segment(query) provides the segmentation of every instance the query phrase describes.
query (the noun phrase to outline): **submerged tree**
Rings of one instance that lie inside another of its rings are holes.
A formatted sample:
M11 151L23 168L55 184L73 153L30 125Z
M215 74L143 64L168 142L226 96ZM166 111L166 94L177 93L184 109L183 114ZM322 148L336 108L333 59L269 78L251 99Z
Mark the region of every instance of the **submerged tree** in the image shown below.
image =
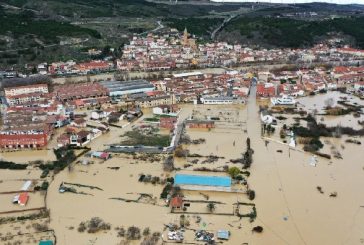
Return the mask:
M174 170L174 160L173 156L168 156L163 163L163 170L166 171L170 172Z
M214 211L216 207L214 203L213 202L209 202L207 205L207 208L210 213L214 212Z

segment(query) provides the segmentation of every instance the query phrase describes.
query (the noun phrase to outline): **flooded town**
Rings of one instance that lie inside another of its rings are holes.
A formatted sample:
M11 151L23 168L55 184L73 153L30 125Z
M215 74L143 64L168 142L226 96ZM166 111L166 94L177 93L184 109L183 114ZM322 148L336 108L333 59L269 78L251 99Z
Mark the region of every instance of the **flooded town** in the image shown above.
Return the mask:
M364 243L364 152L364 50L321 43L310 49L252 49L220 42L198 44L186 29L183 34L171 29L168 33L133 37L125 46L122 57L115 62L95 60L85 63L63 61L35 66L38 74L27 77L6 73L1 81L0 182L0 244L13 244L174 244L359 244ZM294 57L300 61L295 63L289 62Z

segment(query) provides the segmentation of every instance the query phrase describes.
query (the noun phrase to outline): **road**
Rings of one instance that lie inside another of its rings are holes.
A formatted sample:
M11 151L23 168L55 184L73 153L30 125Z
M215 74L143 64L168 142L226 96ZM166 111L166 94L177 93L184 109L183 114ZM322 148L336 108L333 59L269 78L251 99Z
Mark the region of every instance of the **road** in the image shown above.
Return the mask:
M238 16L238 14L233 14L235 15L230 15L228 18L224 19L224 20L211 34L211 39L214 40L216 36L217 33L227 24L234 18Z
M158 21L156 22L158 26L154 29L153 30L149 30L139 34L139 36L144 35L146 34L155 32L165 27L164 26L161 22L162 21Z

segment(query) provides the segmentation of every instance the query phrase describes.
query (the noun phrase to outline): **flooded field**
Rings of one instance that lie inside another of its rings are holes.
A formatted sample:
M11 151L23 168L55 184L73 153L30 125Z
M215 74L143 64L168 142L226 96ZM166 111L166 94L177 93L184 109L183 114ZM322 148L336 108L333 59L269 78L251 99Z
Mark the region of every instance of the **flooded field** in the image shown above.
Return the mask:
M301 108L309 113L315 112L319 114L324 113L325 106L329 104L333 107L339 106L343 107L337 102L343 100L350 104L357 105L364 105L364 101L357 97L356 96L344 94L340 92L334 91L330 91L324 94L319 94L314 96L310 96L297 99L299 103L298 108ZM364 120L364 114L362 114L358 117L354 117L351 113L347 115L335 116L326 116L328 115L323 116L319 115L318 117L320 122L324 122L328 126L335 126L340 125L346 127L351 127L355 129L359 129L363 127L357 123Z
M0 152L0 159L2 159L18 163L26 163L30 161L35 161L39 160L48 161L52 161L56 159L55 154L54 156L53 150L29 150L27 151L22 151L4 152Z

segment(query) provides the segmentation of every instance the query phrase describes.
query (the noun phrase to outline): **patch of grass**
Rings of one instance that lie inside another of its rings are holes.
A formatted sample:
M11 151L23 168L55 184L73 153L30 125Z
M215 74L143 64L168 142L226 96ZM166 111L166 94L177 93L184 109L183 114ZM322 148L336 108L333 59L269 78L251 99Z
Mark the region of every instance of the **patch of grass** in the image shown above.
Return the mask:
M132 130L134 131L129 131L125 133L122 137L128 137L128 139L122 141L121 144L124 145L134 146L138 145L149 146L157 146L166 147L170 145L171 140L169 135L165 135L153 134L146 135L137 130Z

